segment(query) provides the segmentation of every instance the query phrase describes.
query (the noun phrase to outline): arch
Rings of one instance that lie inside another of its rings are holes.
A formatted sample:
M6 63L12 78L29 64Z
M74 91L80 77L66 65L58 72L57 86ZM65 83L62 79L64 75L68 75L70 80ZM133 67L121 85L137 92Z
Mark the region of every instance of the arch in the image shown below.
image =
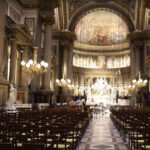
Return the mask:
M88 3L79 8L72 16L69 23L68 30L72 31L73 33L75 29L75 27L80 18L86 15L87 12L94 9L101 8L113 10L118 15L125 21L129 29L129 32L133 32L135 29L134 20L133 18L127 9L126 9L122 6L117 3L111 2L106 3L102 3L92 2L93 3Z

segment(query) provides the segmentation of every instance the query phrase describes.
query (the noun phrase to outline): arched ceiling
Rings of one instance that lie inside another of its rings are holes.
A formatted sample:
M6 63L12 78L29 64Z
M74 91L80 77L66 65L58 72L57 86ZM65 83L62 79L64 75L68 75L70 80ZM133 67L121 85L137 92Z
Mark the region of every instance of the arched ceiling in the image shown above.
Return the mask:
M126 42L126 37L129 32L129 30L127 25L125 22L117 13L110 9L96 8L98 9L89 10L85 15L81 17L77 23L75 28L75 32L77 36L77 40L76 42L89 45L101 46L105 46L119 44Z

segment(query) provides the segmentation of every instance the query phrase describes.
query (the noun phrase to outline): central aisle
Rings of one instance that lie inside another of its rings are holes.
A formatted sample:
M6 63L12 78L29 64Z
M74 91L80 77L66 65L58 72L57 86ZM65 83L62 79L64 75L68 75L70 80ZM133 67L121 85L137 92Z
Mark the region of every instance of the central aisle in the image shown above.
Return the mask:
M113 124L109 116L99 116L97 117L93 117L87 130L82 140L80 145L79 150L127 150L127 148L125 144L119 134L117 130Z

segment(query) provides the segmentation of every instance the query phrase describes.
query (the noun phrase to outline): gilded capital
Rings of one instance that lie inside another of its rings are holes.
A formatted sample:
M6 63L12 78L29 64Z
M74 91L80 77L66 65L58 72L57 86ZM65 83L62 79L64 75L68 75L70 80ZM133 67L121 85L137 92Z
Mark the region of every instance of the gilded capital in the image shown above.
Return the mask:
M53 10L51 11L42 11L41 10L40 15L42 22L44 22L46 24L48 24L53 25L55 22L54 15L54 11Z

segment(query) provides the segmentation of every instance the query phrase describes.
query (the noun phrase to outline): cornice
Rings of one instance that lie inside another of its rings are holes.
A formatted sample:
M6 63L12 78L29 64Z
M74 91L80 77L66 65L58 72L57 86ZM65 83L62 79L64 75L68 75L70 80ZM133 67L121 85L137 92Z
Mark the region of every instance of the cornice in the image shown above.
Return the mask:
M141 31L136 31L129 34L127 38L129 39L129 41L133 42L146 40L150 40L150 31L148 28L147 30Z
M89 51L91 52L85 51L83 51L74 49L73 51L75 54L84 55L97 56L118 56L123 55L130 54L130 50L128 50L130 49L116 52L114 51L115 52L111 51L113 52L107 51L108 52L104 51L106 52L97 51L99 52L93 52Z
M122 43L120 44L112 45L108 46L110 45L106 46L99 46L84 44L80 43L76 41L74 43L74 47L75 49L79 49L87 51L111 51L109 50L116 51L120 51L122 48L122 50L130 48L129 47L129 42Z
M110 77L118 77L118 75L116 75L116 71L118 71L118 68L110 69L103 69L105 68L101 69L97 69L87 68L77 67L73 66L73 73L82 74L84 74L86 76L92 76L97 77L98 75L98 77L102 76L105 77L103 76ZM125 67L123 68L119 68L121 73L121 77L122 76L130 75L130 67Z
M69 41L73 43L74 40L76 40L76 37L75 33L68 31L56 31L52 32L55 33L53 35L54 39L65 40Z
M10 25L8 28L8 33L9 31L8 35L9 34L11 39L16 38L18 43L22 45L28 45L33 46L32 39L32 37L27 27L28 26L22 25L17 25L13 24L15 25Z

